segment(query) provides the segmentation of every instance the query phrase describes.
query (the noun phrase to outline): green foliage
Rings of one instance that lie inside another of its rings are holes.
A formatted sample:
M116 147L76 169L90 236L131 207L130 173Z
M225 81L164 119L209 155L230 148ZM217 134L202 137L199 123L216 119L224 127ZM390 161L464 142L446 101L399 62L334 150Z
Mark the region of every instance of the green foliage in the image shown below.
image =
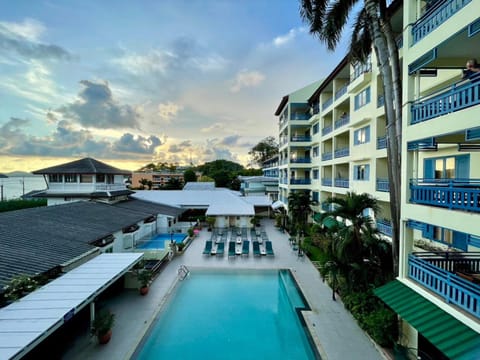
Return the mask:
M12 199L14 200L9 200L0 202L0 212L2 212L18 210L22 209L38 207L47 206L47 200L45 199L26 200L18 199Z
M194 170L190 169L189 169L185 171L183 175L184 177L184 183L191 182L196 182L197 180L196 174Z
M115 319L115 317L113 313L112 313L108 310L105 309L98 312L92 325L92 331L94 335L101 337L107 333L108 333L108 331L112 329Z
M185 243L177 243L176 246L177 246L177 250L179 251L183 251L183 250L185 247Z
M173 178L170 178L164 187L165 190L181 190L183 186L179 178L175 177L171 177Z
M273 136L269 136L262 140L250 150L248 154L252 157L253 161L261 167L263 164L263 162L269 159L278 154L278 145L275 138Z
M207 216L206 219L207 225L208 223L209 228L213 228L215 224L216 220L216 218L212 216Z
M13 301L17 300L22 297L33 291L39 286L38 281L34 279L28 275L24 274L19 274L11 279L9 283L3 287L4 297L8 300Z
M193 237L194 233L194 229L193 228L189 228L187 231L188 235L191 237Z
M153 276L152 272L151 271L146 269L141 269L143 270L139 270L137 274L137 278L139 282L141 287L145 287L149 286L151 280Z
M216 187L227 187L231 188L233 187L237 188L239 186L234 181L237 177L244 169L242 165L231 161L225 160L215 160L215 161L204 163L206 164L196 167L203 175L214 179Z
M262 176L263 174L263 173L262 169L250 168L246 169L245 169L240 172L239 175L246 176Z

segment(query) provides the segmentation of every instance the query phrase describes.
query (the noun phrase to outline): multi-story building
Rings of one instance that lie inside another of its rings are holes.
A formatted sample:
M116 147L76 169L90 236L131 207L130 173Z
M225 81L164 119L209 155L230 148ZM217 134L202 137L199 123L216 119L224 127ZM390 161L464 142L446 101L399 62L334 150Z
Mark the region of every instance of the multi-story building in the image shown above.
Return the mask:
M166 170L162 171L137 171L132 173L132 188L140 188L144 185L140 182L144 179L152 182L152 189L159 189L163 187L168 184L171 179L177 179L183 186L184 180L184 170L179 170L173 171Z
M450 0L426 1L410 0L391 4L396 13L392 19L393 30L397 33L402 68L403 98L402 175L400 272L397 280L379 289L377 293L401 318L401 343L421 355L426 354L435 359L453 358L480 359L480 245L480 153L480 77L464 77L465 61L479 55L480 33L480 0ZM326 209L322 203L329 197L342 197L347 191L366 192L378 199L381 211L376 221L378 230L388 239L392 231L390 219L386 142L386 119L384 111L383 86L373 53L367 64L350 64L345 57L313 92L311 85L283 98L275 113L279 118L280 157L279 162L280 201L287 205L289 192L299 189L309 190L319 205L313 209L319 212Z

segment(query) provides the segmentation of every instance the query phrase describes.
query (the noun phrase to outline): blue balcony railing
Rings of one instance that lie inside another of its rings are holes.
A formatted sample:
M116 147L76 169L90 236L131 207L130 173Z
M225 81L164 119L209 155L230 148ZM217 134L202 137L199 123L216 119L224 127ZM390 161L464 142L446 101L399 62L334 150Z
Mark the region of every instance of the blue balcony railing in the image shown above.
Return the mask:
M377 98L377 108L383 107L385 103L385 100L384 95L379 95Z
M349 123L350 117L349 115L344 115L346 116L342 116L337 120L335 121L334 125L335 129L336 129Z
M279 180L280 184L287 184L288 183L287 178L280 178Z
M322 105L322 110L324 110L329 107L329 106L333 104L333 97L331 97L325 101Z
M334 156L335 158L339 158L349 156L349 148L347 147L343 148L337 149L334 151Z
M421 204L439 207L476 212L480 212L480 179L423 179L413 180L410 180L410 188L411 192L410 201L412 203Z
M299 157L295 158L292 158L290 159L290 163L304 164L311 163L311 158L303 157Z
M322 178L321 181L321 185L323 186L327 186L331 187L333 183L331 178Z
M292 142L310 142L311 140L311 136L303 135L301 136L292 136L291 139Z
M376 147L378 150L383 149L385 149L387 145L386 138L386 136L381 136L383 137L377 137L377 142Z
M307 113L293 113L291 116L291 120L309 120L311 116L309 112Z
M335 99L337 99L344 95L345 94L346 94L348 87L348 83L347 83L338 90L335 93Z
M414 124L422 122L450 113L458 111L476 105L480 104L480 74L478 74L466 81L463 80L452 85L446 90L444 89L434 93L425 98L422 98L414 102L411 107L411 124Z
M476 277L470 275L462 276L463 272L454 270L459 267L454 264L462 264L460 268L465 268L465 262L470 258L475 258L473 263L480 264L480 253L414 253L409 255L408 260L408 276L415 281L444 299L447 303L456 305L461 309L471 314L477 318L480 318L480 285L474 282ZM445 257L454 255L458 259L451 260ZM450 266L453 268L449 271L441 266ZM478 273L480 269L477 264L477 270L472 270ZM471 278L472 281L465 279L464 277ZM438 262L440 266L435 266Z
M346 188L350 187L349 186L349 179L339 178L335 178L334 183L335 187Z
M325 152L323 153L322 154L322 158L321 156L322 161L325 161L332 160L333 156L332 152Z
M392 226L391 221L390 221L386 219L377 219L376 222L377 228L379 232L387 236L392 237Z
M388 179L378 178L376 180L376 190L382 192L389 192L389 181Z
M440 0L420 18L417 21L412 27L413 45L419 41L437 28L456 13L469 3L472 1L470 0L450 0L442 2Z
M331 131L332 133L332 126L324 126L326 127L322 128L322 135L326 135L330 133Z
M290 179L290 184L293 185L309 185L311 184L311 180L310 178L296 179L292 179L294 178Z

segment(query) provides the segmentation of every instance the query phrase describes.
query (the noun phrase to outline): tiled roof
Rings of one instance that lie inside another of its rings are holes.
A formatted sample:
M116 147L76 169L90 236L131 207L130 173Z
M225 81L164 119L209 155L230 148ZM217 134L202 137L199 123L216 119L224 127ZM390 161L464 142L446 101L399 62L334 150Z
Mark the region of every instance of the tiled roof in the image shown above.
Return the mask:
M126 175L131 175L131 171L119 169L97 160L92 158L84 158L82 159L59 165L34 171L33 174L103 174Z

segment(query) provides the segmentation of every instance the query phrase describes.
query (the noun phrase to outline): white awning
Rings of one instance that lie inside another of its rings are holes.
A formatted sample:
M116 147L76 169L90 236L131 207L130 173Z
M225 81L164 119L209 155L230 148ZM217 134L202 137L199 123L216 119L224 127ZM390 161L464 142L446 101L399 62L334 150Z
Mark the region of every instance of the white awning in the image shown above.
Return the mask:
M143 253L113 253L111 254L102 254L83 264L8 306L0 309L0 359L18 359L22 357L92 301L99 294L128 271L143 257Z
M276 201L271 205L272 209L276 210L277 209L282 208L280 207L284 207L284 206L283 202L276 200L278 201Z

